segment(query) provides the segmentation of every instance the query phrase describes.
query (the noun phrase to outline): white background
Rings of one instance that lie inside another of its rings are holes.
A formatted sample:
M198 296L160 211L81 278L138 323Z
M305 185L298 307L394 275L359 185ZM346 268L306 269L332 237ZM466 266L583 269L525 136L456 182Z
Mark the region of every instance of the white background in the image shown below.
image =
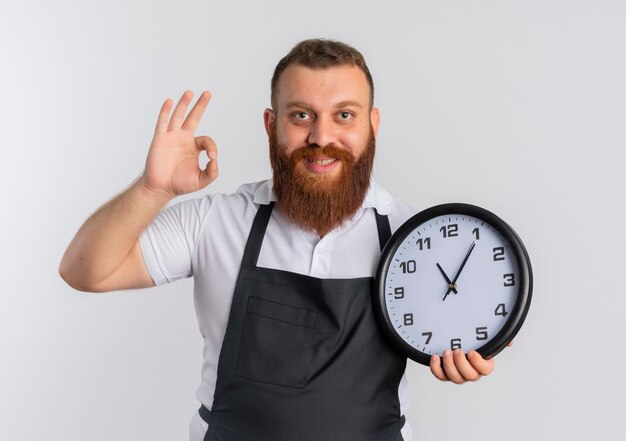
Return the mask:
M0 440L36 440L186 440L188 421L198 405L194 396L200 377L201 345L192 304L190 279L153 290L89 295L72 291L57 275L58 262L74 233L91 212L130 183L141 172L160 105L168 95L177 99L185 89L214 91L214 98L197 133L213 135L220 149L221 176L210 191L232 192L241 184L270 176L261 112L269 103L269 81L276 62L300 39L329 36L350 43L364 53L376 82L376 102L382 113L376 170L377 180L418 209L442 202L463 201L488 207L513 225L525 242L534 265L535 291L529 316L513 347L498 356L493 376L465 386L440 383L423 366L409 365L413 404L408 415L417 439L484 440L616 439L622 433L625 355L622 311L626 308L623 280L626 249L623 169L626 158L626 5L621 1L343 1L285 2L273 1L12 1L2 0L0 19L0 273Z

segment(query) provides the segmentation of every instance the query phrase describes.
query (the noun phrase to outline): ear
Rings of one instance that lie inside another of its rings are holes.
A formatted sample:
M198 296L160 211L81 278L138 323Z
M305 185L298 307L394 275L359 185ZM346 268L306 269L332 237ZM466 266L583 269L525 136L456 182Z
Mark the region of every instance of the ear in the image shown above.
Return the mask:
M263 113L264 125L266 132L269 138L274 123L275 121L275 113L273 109L267 108L266 108Z
M374 133L374 137L376 137L378 132L378 130L380 123L380 112L378 108L373 108L370 112L370 121L373 133Z

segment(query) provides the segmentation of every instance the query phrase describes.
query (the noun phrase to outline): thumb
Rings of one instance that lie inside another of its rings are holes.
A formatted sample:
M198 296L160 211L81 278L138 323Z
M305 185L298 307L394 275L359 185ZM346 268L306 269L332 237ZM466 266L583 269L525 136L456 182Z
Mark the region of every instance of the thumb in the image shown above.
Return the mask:
M198 179L199 183L199 188L203 188L211 183L218 177L219 173L217 162L217 158L213 159L210 159L206 166L204 170L199 171Z

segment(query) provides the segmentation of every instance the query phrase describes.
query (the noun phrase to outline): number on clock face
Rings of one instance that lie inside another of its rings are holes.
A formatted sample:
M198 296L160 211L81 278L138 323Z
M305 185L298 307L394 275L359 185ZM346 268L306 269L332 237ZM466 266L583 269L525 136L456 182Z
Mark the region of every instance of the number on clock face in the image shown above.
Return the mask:
M414 229L397 248L391 259L384 281L386 307L389 319L397 334L408 344L426 354L442 354L444 350L462 348L465 352L481 347L501 330L516 300L516 282L520 278L517 261L506 240L497 230L482 220L468 215L443 215L432 219Z

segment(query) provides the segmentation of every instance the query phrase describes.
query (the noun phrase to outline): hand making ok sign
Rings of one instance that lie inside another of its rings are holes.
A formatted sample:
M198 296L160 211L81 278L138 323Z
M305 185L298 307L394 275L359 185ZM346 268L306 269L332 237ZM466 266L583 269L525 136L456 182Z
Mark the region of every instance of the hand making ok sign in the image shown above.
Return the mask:
M173 101L169 97L163 104L159 114L155 132L146 161L144 172L141 178L145 186L153 190L166 193L173 197L202 189L215 180L218 176L217 157L217 148L213 140L207 136L194 137L194 133L211 98L211 93L207 91L203 92L185 119L185 114L193 96L192 91L185 91L170 117ZM210 160L203 171L199 165L199 156L204 150Z

